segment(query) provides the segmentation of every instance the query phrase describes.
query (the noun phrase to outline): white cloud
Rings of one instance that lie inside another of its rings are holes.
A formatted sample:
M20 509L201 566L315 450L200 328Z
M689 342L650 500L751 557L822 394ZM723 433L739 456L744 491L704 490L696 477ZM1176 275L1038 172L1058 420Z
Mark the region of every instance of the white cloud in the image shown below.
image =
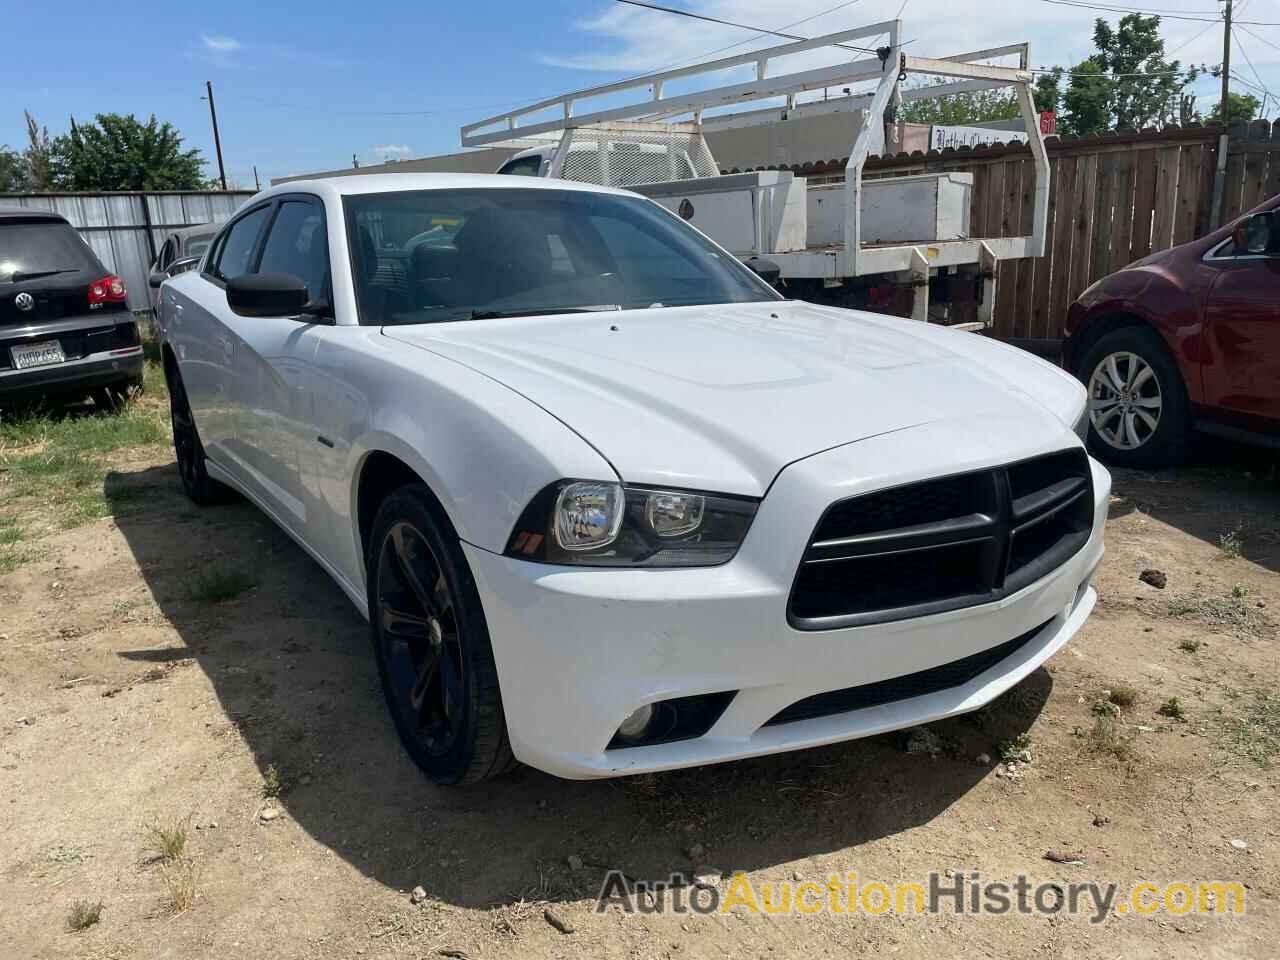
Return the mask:
M226 54L238 51L241 47L240 42L234 38L229 36L216 34L204 34L201 39L205 49L214 53Z
M790 28L786 26L834 5L833 0L690 0L686 9L699 14L811 37L893 19L902 9L904 53L935 57L1025 41L1031 44L1032 66L1073 65L1093 52L1093 23L1100 14L1115 23L1121 17L1084 9L1036 3L1011 4L997 16L991 0L908 0L904 7L902 0L862 0ZM572 24L581 42L566 44L577 49L540 52L537 59L547 66L602 73L598 82L715 57L730 56L787 41L773 36L757 37L747 30L614 3L600 4L598 14ZM1221 59L1221 29L1202 22L1165 19L1160 26L1169 56L1185 63L1214 63ZM1204 0L1167 0L1162 6L1201 15ZM1275 70L1267 70L1259 59L1265 48L1254 43L1254 62L1271 85ZM840 58L816 53L803 64L807 67L836 62ZM885 43L883 37L849 42L869 46ZM1197 83L1197 93L1213 84ZM786 64L787 71L800 65Z
M386 145L374 146L370 148L371 152L383 159L387 159L393 157L398 159L408 155L412 152L410 146L403 144L388 144Z

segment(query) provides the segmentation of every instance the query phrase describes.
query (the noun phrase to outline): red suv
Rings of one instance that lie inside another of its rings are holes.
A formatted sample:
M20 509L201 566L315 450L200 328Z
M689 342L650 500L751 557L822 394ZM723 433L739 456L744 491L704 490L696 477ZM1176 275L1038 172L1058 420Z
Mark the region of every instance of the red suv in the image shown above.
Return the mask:
M1153 467L1175 462L1184 454L1194 429L1280 448L1280 209L1279 195L1213 234L1144 258L1092 284L1068 310L1063 362L1088 387L1090 412L1089 447L1101 458L1120 466Z

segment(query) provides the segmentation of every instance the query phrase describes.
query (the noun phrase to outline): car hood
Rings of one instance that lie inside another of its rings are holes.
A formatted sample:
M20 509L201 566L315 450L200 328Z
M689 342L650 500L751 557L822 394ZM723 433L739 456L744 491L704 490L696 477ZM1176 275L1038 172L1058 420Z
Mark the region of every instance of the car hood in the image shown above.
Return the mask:
M880 315L785 301L384 327L384 335L457 361L511 388L568 425L607 458L624 481L761 496L784 465L833 447L931 422L996 415L1030 417L1061 446L1071 442L1070 424L1084 407L1084 389L1061 370L1029 354L977 335Z

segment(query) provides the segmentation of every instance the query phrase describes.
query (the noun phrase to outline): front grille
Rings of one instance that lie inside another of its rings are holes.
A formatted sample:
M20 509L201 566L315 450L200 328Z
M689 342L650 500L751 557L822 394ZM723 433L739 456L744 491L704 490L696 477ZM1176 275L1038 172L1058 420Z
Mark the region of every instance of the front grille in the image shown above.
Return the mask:
M786 707L767 722L768 726L834 715L905 700L964 685L1011 656L1035 638L1051 620L1001 645L943 665L903 676L811 696Z
M794 582L788 606L789 623L800 630L821 630L880 623L937 613L997 600L1028 585L1064 562L1087 542L1093 519L1091 472L1083 449L1065 451L997 468L933 479L843 500L829 507L814 531Z

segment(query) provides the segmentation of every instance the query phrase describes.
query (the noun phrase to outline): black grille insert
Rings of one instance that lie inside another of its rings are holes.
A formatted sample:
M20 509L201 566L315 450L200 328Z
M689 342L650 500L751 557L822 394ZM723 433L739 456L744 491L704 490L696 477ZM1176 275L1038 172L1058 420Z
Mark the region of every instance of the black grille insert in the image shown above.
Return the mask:
M996 600L1028 585L1065 561L1087 542L1093 519L1091 476L1086 454L1077 448L997 468L923 481L834 503L818 523L793 585L787 612L791 625L804 630L834 629L922 616Z
M768 726L834 715L922 696L964 685L1011 656L1035 638L1051 621L1046 622L1003 644L958 660L916 673L811 696L786 707L767 722Z

